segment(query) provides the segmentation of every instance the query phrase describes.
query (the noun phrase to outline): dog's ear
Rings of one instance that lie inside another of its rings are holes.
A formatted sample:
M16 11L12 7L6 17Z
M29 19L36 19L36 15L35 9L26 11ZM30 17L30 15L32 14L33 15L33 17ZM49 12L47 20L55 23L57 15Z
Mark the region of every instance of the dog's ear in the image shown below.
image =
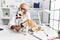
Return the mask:
M20 11L16 14L19 16L17 17L24 16L24 13L21 11Z

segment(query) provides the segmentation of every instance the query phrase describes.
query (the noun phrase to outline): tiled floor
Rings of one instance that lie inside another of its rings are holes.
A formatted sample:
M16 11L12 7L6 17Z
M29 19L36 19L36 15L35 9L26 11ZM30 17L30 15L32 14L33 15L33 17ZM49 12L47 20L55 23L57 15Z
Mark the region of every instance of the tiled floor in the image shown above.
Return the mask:
M1 25L0 24L0 28L3 28L5 30L1 31L0 32L0 39L3 40L40 40L36 38L29 34L25 35L24 34L19 32L20 33L14 32L7 28L9 27ZM42 25L43 29L44 27L45 31L41 31L37 33L32 34L34 35L42 39L42 40L46 40L50 37L57 37L57 32L53 30L46 26L43 27ZM48 38L46 35L47 34L48 34ZM45 34L45 33L46 33L46 34Z

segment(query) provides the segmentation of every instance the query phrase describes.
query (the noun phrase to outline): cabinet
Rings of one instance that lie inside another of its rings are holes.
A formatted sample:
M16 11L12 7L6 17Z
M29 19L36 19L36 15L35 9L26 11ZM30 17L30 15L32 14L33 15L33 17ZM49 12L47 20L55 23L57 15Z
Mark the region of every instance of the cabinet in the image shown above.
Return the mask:
M3 7L1 8L2 12L3 15L1 19L2 19L3 26L4 25L8 25L10 18L10 8L6 7Z

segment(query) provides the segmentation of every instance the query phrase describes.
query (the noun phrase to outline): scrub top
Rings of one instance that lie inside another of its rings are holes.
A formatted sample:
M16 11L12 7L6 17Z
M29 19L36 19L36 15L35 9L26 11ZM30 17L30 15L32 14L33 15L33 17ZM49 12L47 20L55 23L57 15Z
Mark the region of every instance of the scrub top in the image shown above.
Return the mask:
M23 22L27 20L28 19L32 20L31 19L30 14L31 13L27 12L26 13L22 18L22 15L20 19L16 19L16 14L15 16L11 16L13 17L10 19L8 26L9 24L9 28L13 25L18 25L18 24ZM17 13L20 14L22 12L20 11Z

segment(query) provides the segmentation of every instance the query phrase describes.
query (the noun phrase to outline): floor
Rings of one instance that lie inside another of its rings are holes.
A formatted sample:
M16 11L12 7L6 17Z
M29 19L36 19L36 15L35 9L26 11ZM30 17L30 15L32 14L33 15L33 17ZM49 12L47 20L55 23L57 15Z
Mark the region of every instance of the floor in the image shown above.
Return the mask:
M5 29L2 31L0 31L0 40L39 40L40 37L42 40L47 40L49 38L53 37L57 37L57 32L54 30L53 30L50 28L46 26L40 26L42 27L46 30L44 31L40 31L36 33L32 34L36 36L36 37L33 36L28 33L26 34L28 35L24 35L24 33L17 32L19 33L15 32L14 32L11 30L6 26L0 25L0 29L1 28ZM47 35L48 33L48 37ZM39 38L36 38L37 37Z

